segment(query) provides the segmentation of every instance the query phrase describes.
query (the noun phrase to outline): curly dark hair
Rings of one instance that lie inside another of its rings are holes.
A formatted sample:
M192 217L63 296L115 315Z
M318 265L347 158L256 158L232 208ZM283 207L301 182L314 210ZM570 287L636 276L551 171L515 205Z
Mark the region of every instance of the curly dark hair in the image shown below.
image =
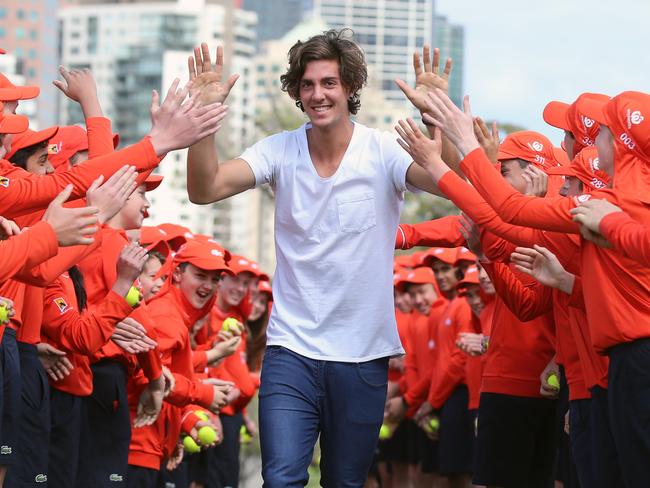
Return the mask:
M363 51L352 39L353 31L347 28L339 31L333 29L312 37L305 42L299 41L291 47L288 55L289 59L289 66L286 73L280 77L282 90L286 92L296 101L296 105L304 111L302 104L299 99L300 83L307 64L312 61L319 60L335 60L339 63L341 83L352 92L348 101L348 109L351 114L356 114L360 107L360 91L367 80L367 68Z

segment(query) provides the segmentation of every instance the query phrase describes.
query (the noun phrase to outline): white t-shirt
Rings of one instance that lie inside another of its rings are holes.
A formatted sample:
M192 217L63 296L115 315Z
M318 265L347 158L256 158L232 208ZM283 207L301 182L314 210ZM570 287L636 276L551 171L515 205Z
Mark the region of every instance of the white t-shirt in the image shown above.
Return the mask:
M242 156L254 172L257 186L269 182L275 194L275 237L277 265L273 283L274 303L267 331L268 345L279 345L312 359L348 362L362 362L382 357L403 354L395 322L392 265L395 237L406 186L406 172L413 160L397 143L394 135L355 123L352 139L336 173L325 179L318 175L310 157L306 133L309 123L295 130L267 137L246 150Z

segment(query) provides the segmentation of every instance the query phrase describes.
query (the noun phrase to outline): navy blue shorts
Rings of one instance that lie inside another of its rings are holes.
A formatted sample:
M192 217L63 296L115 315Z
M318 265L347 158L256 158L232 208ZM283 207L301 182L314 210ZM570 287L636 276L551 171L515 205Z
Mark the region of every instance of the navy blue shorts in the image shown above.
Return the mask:
M128 466L127 481L126 487L130 488L157 488L159 474L158 470L131 465Z
M17 457L13 465L8 471L6 480L7 486L25 487L30 486L41 486L48 478L49 443L44 441L50 437L50 404L49 385L46 373L38 357L36 345L18 342L21 370L21 416L19 422Z
M104 360L90 366L93 373L93 394L83 399L81 430L81 441L78 478L77 485L96 488L126 486L129 447L131 435L131 426L126 387L126 372L124 366L117 362L109 360Z
M418 461L415 446L415 440L417 425L410 419L405 418L398 426L392 436L388 439L384 441L379 441L377 462L392 462L410 464L417 464Z
M650 481L650 339L643 339L615 346L609 350L608 400L610 424L624 481L627 487L647 487Z
M21 395L21 384L20 361L15 330L7 327L4 332L0 349L0 362L2 369L2 415L0 433L0 465L13 465L16 459L16 449L20 427Z
M420 470L424 473L437 473L439 470L438 454L439 444L438 440L433 440L429 438L423 430L416 425L415 439L417 462L420 466Z
M555 400L522 397L493 393L481 393L479 410L473 483L479 485L498 486L504 488L517 488L521 487L538 488L546 488L553 485L555 452Z
M56 487L74 486L78 470L79 458L82 401L81 397L50 387L50 410L51 420L48 476L49 486Z
M595 470L595 478L600 483L593 485L599 488L611 487L618 488L623 488L623 482L621 470L616 449L612 435L610 425L608 399L608 390L599 386L595 386L590 389L592 396L590 404L591 409L589 414L589 418L592 442L592 454Z
M237 413L233 416L220 414L220 418L223 429L223 439L222 443L205 451L208 460L207 469L207 486L215 486L234 487L238 485L240 465L239 461L240 449L240 430L243 423L243 417L242 413Z
M468 473L472 473L472 466L474 447L474 423L473 416L468 409L469 393L466 385L459 385L452 393L440 410L439 447L438 452L439 470L441 475L452 475Z
M189 478L189 466L186 457L175 470L171 471L167 470L164 462L159 473L158 484L158 488L189 488L190 483Z

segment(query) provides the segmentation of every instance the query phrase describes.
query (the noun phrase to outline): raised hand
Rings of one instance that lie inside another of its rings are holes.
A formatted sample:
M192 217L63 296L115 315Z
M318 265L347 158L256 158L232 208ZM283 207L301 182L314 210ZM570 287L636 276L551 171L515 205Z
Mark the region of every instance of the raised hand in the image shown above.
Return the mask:
M489 130L486 124L479 116L474 119L474 132L477 139L490 161L495 164L498 162L498 152L500 141L497 123L496 121L492 122L491 130Z
M192 97L198 97L202 105L206 105L216 103L224 103L228 95L239 77L239 75L232 75L226 82L222 82L223 62L223 47L218 46L216 52L216 64L212 66L208 44L203 42L200 47L194 47L194 56L188 56L188 67L190 83L190 93Z
M471 251L481 260L485 260L485 255L484 255L480 239L480 229L473 220L463 213L459 221L460 225L459 230L461 234L466 240L467 248Z
M157 155L161 156L172 150L185 148L190 146L219 130L221 120L227 115L227 106L217 103L202 106L198 97L193 97L186 100L189 90L189 84L179 89L180 80L175 78L162 104L159 103L159 94L154 90L152 94L152 102L150 111L152 123L152 127L149 133L153 147Z
M69 98L79 103L84 113L85 118L103 116L97 93L96 83L90 69L77 69L67 70L64 66L59 66L59 71L65 82L58 80L54 80L53 84Z
M452 103L446 93L439 89L435 89L430 91L425 99L427 110L423 117L425 123L432 124L441 129L446 137L454 144L464 157L469 153L480 146L474 133L474 121L471 112L469 97L464 97L462 111Z
M124 166L115 173L103 184L104 177L102 175L94 181L88 189L86 195L88 205L96 207L99 211L98 216L99 222L102 224L106 222L119 212L128 198L137 186L136 181L137 174L134 166Z
M147 249L140 246L134 243L131 243L123 248L118 258L117 267L117 278L116 282L120 282L123 293L113 290L122 296L126 295L134 282L138 277L141 272L143 267L147 260Z
M98 209L94 207L70 208L64 208L63 204L69 197L72 191L73 185L68 185L49 205L42 219L49 223L53 228L56 234L59 245L62 246L87 245L93 243L92 234L96 233L98 220Z
M591 199L570 210L570 212L573 216L573 221L578 223L595 233L599 233L600 223L604 217L612 213L622 212L622 209L606 200L596 199Z
M546 196L548 185L548 175L533 164L529 164L522 172L522 177L526 183L526 188L524 194L530 196L542 197Z
M450 171L449 167L445 164L441 156L442 148L441 132L436 128L433 139L426 137L419 129L412 119L405 120L400 120L398 125L394 127L400 137L397 141L400 146L413 158L414 162L426 170L432 177L436 183L446 172Z
M13 221L0 216L0 240L4 240L12 236L20 234L21 231L17 224Z
M38 356L45 370L54 381L58 381L62 380L71 373L73 366L67 357L65 352L58 349L47 343L38 343L37 348Z
M419 54L416 50L413 55L413 64L415 76L415 86L413 89L400 78L394 81L415 107L421 112L426 112L427 110L425 99L428 93L436 88L448 93L448 81L452 68L452 58L447 58L444 69L440 74L440 52L438 48L433 49L433 59L431 56L429 45L424 45L422 55L424 62L423 68Z
M55 80L52 83L70 99L79 103L97 98L97 90L96 83L90 69L76 69L68 70L63 66L59 66L59 72L65 81Z
M515 251L511 255L511 262L515 265L518 270L528 274L544 285L559 289L568 294L572 293L575 276L567 272L554 254L547 249L541 246L535 245L534 248L529 248L517 247Z

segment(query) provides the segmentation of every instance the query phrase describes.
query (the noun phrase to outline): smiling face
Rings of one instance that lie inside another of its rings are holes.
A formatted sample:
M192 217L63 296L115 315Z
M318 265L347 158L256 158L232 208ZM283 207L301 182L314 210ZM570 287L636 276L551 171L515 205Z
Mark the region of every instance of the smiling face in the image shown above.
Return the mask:
M220 282L218 287L219 299L222 306L229 307L236 307L241 303L249 290L251 281L255 279L255 276L247 272L243 272L235 276L226 275Z
M210 300L216 292L218 283L222 272L213 270L204 270L189 263L184 264L175 268L172 276L174 285L179 288L185 297L195 309L202 309Z
M332 128L341 122L349 119L348 100L350 96L350 90L341 83L339 65L336 60L315 60L307 64L299 86L299 99L306 114L309 118L313 127L324 129Z
M131 194L122 208L119 213L122 224L122 228L126 230L137 229L141 227L144 219L147 215L147 211L150 206L150 204L146 197L146 188L144 184L142 184Z
M43 175L49 174L54 172L54 170L48 159L48 152L47 145L43 144L38 147L33 154L30 155L25 162L25 169L29 172L34 174Z
M258 293L254 295L252 302L252 307L251 312L248 318L249 321L253 322L261 318L262 316L268 309L269 296L265 293Z
M433 284L427 284L409 284L407 289L414 307L418 312L424 315L428 315L430 313L431 307L438 297Z
M158 257L154 256L149 256L139 276L139 280L142 286L143 293L145 302L149 300L158 293L164 282L165 276L156 277L162 265L162 264Z

